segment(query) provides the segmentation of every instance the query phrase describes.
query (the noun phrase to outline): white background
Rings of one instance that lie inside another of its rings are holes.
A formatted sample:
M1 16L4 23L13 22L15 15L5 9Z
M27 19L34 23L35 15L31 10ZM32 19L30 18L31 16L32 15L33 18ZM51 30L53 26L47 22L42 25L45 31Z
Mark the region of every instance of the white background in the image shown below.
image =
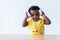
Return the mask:
M0 34L29 34L29 32L28 27L24 28L22 26L22 22L24 18L25 14L25 13L28 9L30 6L35 5L39 6L45 13L50 19L51 21L51 25L45 25L45 34L48 35L60 35L60 16L59 18L60 12L60 0L0 0Z

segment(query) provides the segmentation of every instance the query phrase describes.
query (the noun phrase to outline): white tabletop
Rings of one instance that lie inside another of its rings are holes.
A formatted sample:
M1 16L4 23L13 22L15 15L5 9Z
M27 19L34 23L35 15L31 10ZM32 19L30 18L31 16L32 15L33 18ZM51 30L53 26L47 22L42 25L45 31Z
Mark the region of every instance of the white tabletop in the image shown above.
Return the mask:
M0 35L0 40L60 40L60 36L58 35Z

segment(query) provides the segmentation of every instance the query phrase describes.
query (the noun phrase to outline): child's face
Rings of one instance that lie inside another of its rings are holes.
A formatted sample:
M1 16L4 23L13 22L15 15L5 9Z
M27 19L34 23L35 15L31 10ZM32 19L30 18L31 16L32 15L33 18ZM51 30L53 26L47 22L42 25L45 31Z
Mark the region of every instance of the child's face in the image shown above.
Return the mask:
M31 15L31 18L35 21L37 21L39 18L39 14L40 16L39 11L40 10L32 10L30 11Z

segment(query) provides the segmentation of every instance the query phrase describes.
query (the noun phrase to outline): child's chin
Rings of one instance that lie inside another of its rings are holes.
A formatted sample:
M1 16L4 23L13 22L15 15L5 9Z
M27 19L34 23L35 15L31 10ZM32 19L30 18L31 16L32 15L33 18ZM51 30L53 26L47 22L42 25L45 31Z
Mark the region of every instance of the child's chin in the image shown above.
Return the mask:
M35 23L37 20L34 20Z
M34 22L38 21L40 19L35 19Z

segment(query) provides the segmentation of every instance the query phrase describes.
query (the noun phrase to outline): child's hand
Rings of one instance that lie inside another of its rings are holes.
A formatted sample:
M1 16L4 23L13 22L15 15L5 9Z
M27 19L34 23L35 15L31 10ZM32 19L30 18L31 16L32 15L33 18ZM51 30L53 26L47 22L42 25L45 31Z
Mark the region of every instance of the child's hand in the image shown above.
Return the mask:
M41 16L45 16L45 14L42 10L41 12Z
M25 17L23 21L22 26L25 27L28 25L27 19L28 17L28 13L26 11L25 16Z
M49 18L47 17L43 11L40 11L43 13L41 15L44 19L44 24L48 25L52 23L51 22Z
M29 18L28 13L29 12L25 12L25 18Z

